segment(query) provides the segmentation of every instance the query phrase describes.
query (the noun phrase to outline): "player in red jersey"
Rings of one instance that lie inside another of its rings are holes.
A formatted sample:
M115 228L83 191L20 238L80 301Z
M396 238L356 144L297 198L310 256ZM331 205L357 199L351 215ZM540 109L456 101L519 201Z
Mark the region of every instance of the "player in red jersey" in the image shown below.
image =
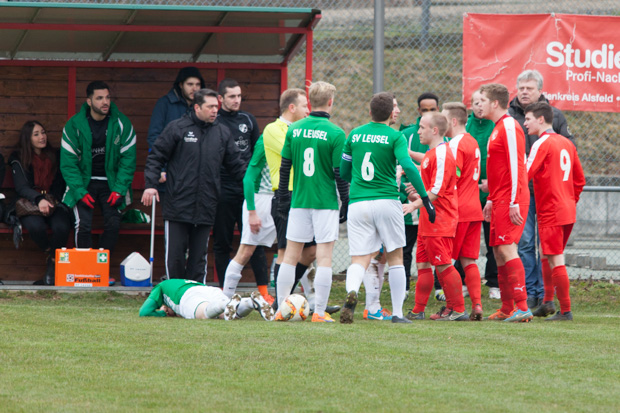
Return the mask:
M555 133L552 127L553 117L553 108L543 101L526 106L524 123L529 135L538 135L538 139L533 145L527 161L528 178L533 179L541 247L543 254L543 281L545 294L542 305L535 311L533 315L544 317L555 312L554 297L554 288L560 303L560 310L546 321L569 321L573 319L569 292L569 280L565 265L563 252L576 219L576 206L585 183L584 173L574 144L563 136Z
M439 280L446 296L447 308L452 311L444 313L436 320L449 321L464 321L469 319L465 310L461 278L452 264L452 247L458 221L458 201L456 189L456 164L449 146L443 142L444 135L448 128L447 119L438 112L424 114L419 124L420 143L430 146L421 163L421 176L429 197L436 209L436 218L434 223L430 223L428 213L424 210L420 212L416 257L418 276L415 291L415 306L406 317L412 320L421 320L425 317L424 313L434 282L432 266L436 268ZM403 204L404 214L413 212L414 206L410 204Z
M534 317L528 307L524 268L518 254L517 244L522 234L529 206L529 192L525 159L525 142L523 130L516 120L507 114L509 95L507 87L500 84L487 84L480 87L482 117L493 121L496 125L489 139L487 162L489 196L483 211L484 219L491 222L490 244L493 248L498 266L498 280L501 292L502 308L487 318L491 320L514 322L528 322ZM517 308L513 311L515 302Z
M465 273L465 281L472 304L472 310L470 314L470 320L482 320L483 313L481 299L481 277L476 261L479 257L481 228L483 217L479 197L478 181L480 177L480 151L477 141L466 131L465 126L467 122L467 107L460 102L449 102L442 105L442 114L448 119L448 130L445 135L451 139L449 145L456 162L457 172L458 216L458 224L453 246L452 259L460 261Z

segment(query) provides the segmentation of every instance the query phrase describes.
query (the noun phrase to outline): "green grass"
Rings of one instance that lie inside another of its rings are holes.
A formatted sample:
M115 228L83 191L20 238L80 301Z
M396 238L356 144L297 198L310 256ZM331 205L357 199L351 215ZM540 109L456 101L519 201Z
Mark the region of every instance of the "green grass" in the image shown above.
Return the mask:
M485 411L512 412L619 411L620 363L617 349L620 342L620 287L609 284L581 282L572 284L574 323L547 323L537 319L530 324L418 322L414 325L398 325L361 320L362 304L353 325L298 323L265 323L256 314L236 322L141 318L136 315L144 298L100 293L83 294L15 293L0 292L0 412L166 411L391 411ZM345 297L342 283L337 283L332 291L333 304ZM486 314L498 305L484 299ZM437 310L440 305L432 299L427 314ZM390 303L386 284L382 302ZM405 306L413 305L411 296Z

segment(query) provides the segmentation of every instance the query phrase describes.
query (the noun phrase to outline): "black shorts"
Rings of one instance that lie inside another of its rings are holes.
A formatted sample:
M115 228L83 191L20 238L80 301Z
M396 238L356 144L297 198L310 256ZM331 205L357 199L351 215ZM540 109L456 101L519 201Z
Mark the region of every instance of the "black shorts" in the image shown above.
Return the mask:
M275 195L272 200L272 204L271 213L274 223L276 227L277 239L277 249L285 249L287 244L286 236L288 219L283 219L277 211L277 201ZM304 244L304 248L316 246L316 241L314 240Z

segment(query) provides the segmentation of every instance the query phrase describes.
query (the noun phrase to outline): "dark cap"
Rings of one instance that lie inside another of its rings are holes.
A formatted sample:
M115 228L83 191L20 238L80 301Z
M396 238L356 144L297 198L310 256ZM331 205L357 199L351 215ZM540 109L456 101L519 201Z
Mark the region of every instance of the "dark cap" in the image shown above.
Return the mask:
M179 84L185 82L189 78L193 77L199 79L201 83L200 89L205 88L205 83L203 78L198 68L189 66L191 67L185 67L181 69L178 73L175 83L174 87L180 91Z

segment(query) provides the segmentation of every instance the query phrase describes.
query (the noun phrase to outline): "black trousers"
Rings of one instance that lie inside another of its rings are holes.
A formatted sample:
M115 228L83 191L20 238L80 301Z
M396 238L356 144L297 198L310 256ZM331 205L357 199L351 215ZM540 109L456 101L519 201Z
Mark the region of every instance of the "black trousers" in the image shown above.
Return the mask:
M52 215L47 217L34 215L21 217L20 220L23 226L28 232L33 240L41 250L45 251L49 249L53 255L55 250L66 246L71 229L72 219L69 210L60 203L54 210ZM49 227L52 232L49 236L47 230Z
M166 250L165 261L166 271L169 278L176 278L193 280L203 283L206 281L207 268L206 263L206 258L211 227L208 225L196 225L189 223L165 220L165 236Z
M99 247L112 251L117 242L121 219L121 214L116 206L111 206L106 202L111 193L107 180L91 180L87 189L88 192L95 201L95 205L99 205L102 212L104 223L104 229L99 241ZM76 247L81 248L91 248L93 244L91 236L93 212L95 211L80 200L74 207Z
M406 243L405 247L403 249L403 262L405 270L406 276L406 290L409 291L410 289L411 267L413 260L412 252L416 242L417 241L418 225L405 225Z
M242 232L242 207L244 199L243 196L237 197L223 196L218 204L213 231L214 242L213 246L215 257L215 265L220 286L223 287L225 273L231 257L233 239L235 224ZM258 246L249 260L255 276L257 285L268 285L269 279L267 261L263 246Z

